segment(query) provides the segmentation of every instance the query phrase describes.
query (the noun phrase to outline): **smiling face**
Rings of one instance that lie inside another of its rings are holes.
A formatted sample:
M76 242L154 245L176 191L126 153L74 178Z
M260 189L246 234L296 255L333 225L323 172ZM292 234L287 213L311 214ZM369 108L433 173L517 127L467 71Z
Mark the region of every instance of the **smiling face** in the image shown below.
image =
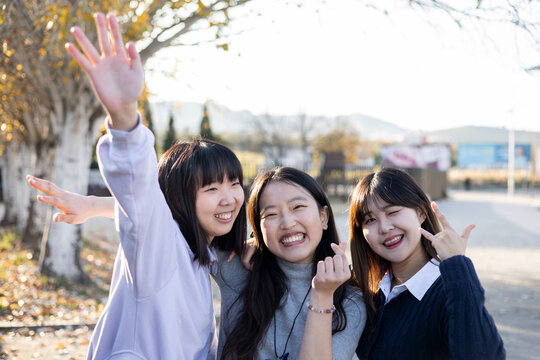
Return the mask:
M313 261L314 253L322 238L323 230L327 228L328 216L328 211L326 207L320 209L315 199L306 189L298 185L281 182L271 182L264 189L259 199L260 219L260 226L265 244L274 255L286 261L293 263L309 263Z
M224 179L224 182L215 182L199 188L196 194L195 210L199 224L208 236L209 244L215 237L224 235L231 231L235 220L244 202L244 191L239 181Z
M364 217L362 224L362 230L364 237L373 251L380 256L392 263L393 266L400 264L418 264L425 262L426 256L425 252L421 244L421 237L420 226L425 219L424 215L420 214L414 209L396 205L391 205L381 200L375 201L371 198L368 202L368 211Z

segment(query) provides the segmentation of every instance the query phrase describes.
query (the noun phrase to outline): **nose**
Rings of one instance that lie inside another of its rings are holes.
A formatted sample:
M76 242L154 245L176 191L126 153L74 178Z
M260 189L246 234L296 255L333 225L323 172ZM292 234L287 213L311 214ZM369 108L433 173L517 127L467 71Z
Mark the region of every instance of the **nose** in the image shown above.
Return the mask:
M222 193L222 196L220 201L220 205L225 206L230 205L235 203L235 199L233 191L229 189L225 189Z
M380 232L383 234L384 234L392 230L394 227L391 221L385 216L384 216L379 219Z
M280 228L283 229L290 229L295 226L296 222L295 218L294 218L293 214L289 213L290 212L286 212L281 215L280 224Z

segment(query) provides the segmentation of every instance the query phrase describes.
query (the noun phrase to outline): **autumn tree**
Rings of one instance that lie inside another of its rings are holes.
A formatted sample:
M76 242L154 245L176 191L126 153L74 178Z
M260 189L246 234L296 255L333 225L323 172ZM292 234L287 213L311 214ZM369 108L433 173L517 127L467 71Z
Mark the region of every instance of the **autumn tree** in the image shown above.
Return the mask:
M361 140L360 135L354 132L339 129L335 129L328 133L315 138L313 144L315 150L320 153L331 152L344 152L345 163L354 164L358 161L358 156L357 152L359 147L361 144Z
M64 42L72 40L69 30L72 25L80 26L93 43L97 43L92 14L98 11L104 12L115 11L119 16L123 33L128 40L140 40L138 46L143 63L163 48L186 43L186 34L204 30L217 45L223 47L220 34L229 22L229 10L245 4L251 0L220 0L150 1L134 0L130 1L112 0L93 1L49 0L4 0L0 4L0 141L5 160L4 179L6 210L3 222L17 225L22 234L23 242L42 251L43 260L41 270L45 273L77 280L84 278L80 263L80 227L52 222L44 206L37 206L34 195L25 183L25 174L31 174L53 180L61 187L79 193L86 193L92 148L102 123L104 113L81 69L70 58L64 48Z
M356 164L358 160L358 150L362 143L360 134L350 126L346 119L338 118L332 130L324 134L317 136L313 141L314 150L320 154L327 153L333 153L342 152L344 155L344 161L348 164Z

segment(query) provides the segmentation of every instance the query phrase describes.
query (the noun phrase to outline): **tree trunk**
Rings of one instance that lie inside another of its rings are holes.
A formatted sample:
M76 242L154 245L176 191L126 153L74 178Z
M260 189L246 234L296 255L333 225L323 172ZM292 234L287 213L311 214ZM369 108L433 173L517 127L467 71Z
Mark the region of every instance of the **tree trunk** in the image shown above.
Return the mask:
M77 121L73 118L77 115L73 112L67 114L65 125L61 127L61 131L54 158L50 158L51 163L47 165L55 168L55 175L54 182L59 186L67 190L81 194L86 194L88 186L89 170L94 142L101 122L94 120L90 126L88 121ZM75 281L87 281L88 279L82 268L80 258L80 251L82 244L80 225L72 225L61 223L53 223L52 216L47 219L48 223L44 231L41 247L42 251L40 258L40 271L45 274L69 279Z
M21 242L23 246L31 248L37 251L40 243L46 210L46 207L38 205L36 200L35 193L27 184L25 175L30 174L41 177L48 178L50 174L47 167L42 166L43 163L42 158L50 153L41 143L29 148L26 143L16 143L12 142L6 147L5 160L5 166L3 176L4 182L5 212L0 225L15 225L17 230L22 234L22 238Z

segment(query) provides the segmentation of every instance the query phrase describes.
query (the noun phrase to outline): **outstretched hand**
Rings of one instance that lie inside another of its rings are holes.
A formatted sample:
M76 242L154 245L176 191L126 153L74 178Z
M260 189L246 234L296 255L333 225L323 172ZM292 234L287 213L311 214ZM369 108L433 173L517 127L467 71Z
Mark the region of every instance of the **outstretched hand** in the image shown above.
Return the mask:
M471 232L475 225L468 225L460 235L454 230L435 202L432 202L431 205L442 227L442 231L434 235L424 229L420 229L422 233L431 243L435 249L441 261L457 255L464 255L466 250L467 242Z
M56 213L53 217L53 222L64 222L70 224L81 224L85 222L90 218L98 216L104 216L109 217L114 216L114 199L110 198L99 198L91 196L84 196L64 190L53 183L49 181L29 175L27 177L28 184L47 195L37 195L37 201L54 206L62 212Z
M346 243L342 242L339 246L333 243L331 245L332 249L336 255L332 257L326 257L324 261L319 261L317 265L317 271L315 276L312 281L312 285L313 293L318 293L328 295L332 295L337 288L351 277L351 271L348 264L348 260L345 253Z
M112 121L112 127L121 130L131 130L137 123L137 101L143 91L144 77L141 61L133 42L129 42L125 48L115 15L107 15L109 27L103 13L97 13L95 17L98 38L101 51L101 56L84 33L79 27L73 27L71 31L82 50L84 55L71 43L66 43L66 49L89 77L95 93Z

